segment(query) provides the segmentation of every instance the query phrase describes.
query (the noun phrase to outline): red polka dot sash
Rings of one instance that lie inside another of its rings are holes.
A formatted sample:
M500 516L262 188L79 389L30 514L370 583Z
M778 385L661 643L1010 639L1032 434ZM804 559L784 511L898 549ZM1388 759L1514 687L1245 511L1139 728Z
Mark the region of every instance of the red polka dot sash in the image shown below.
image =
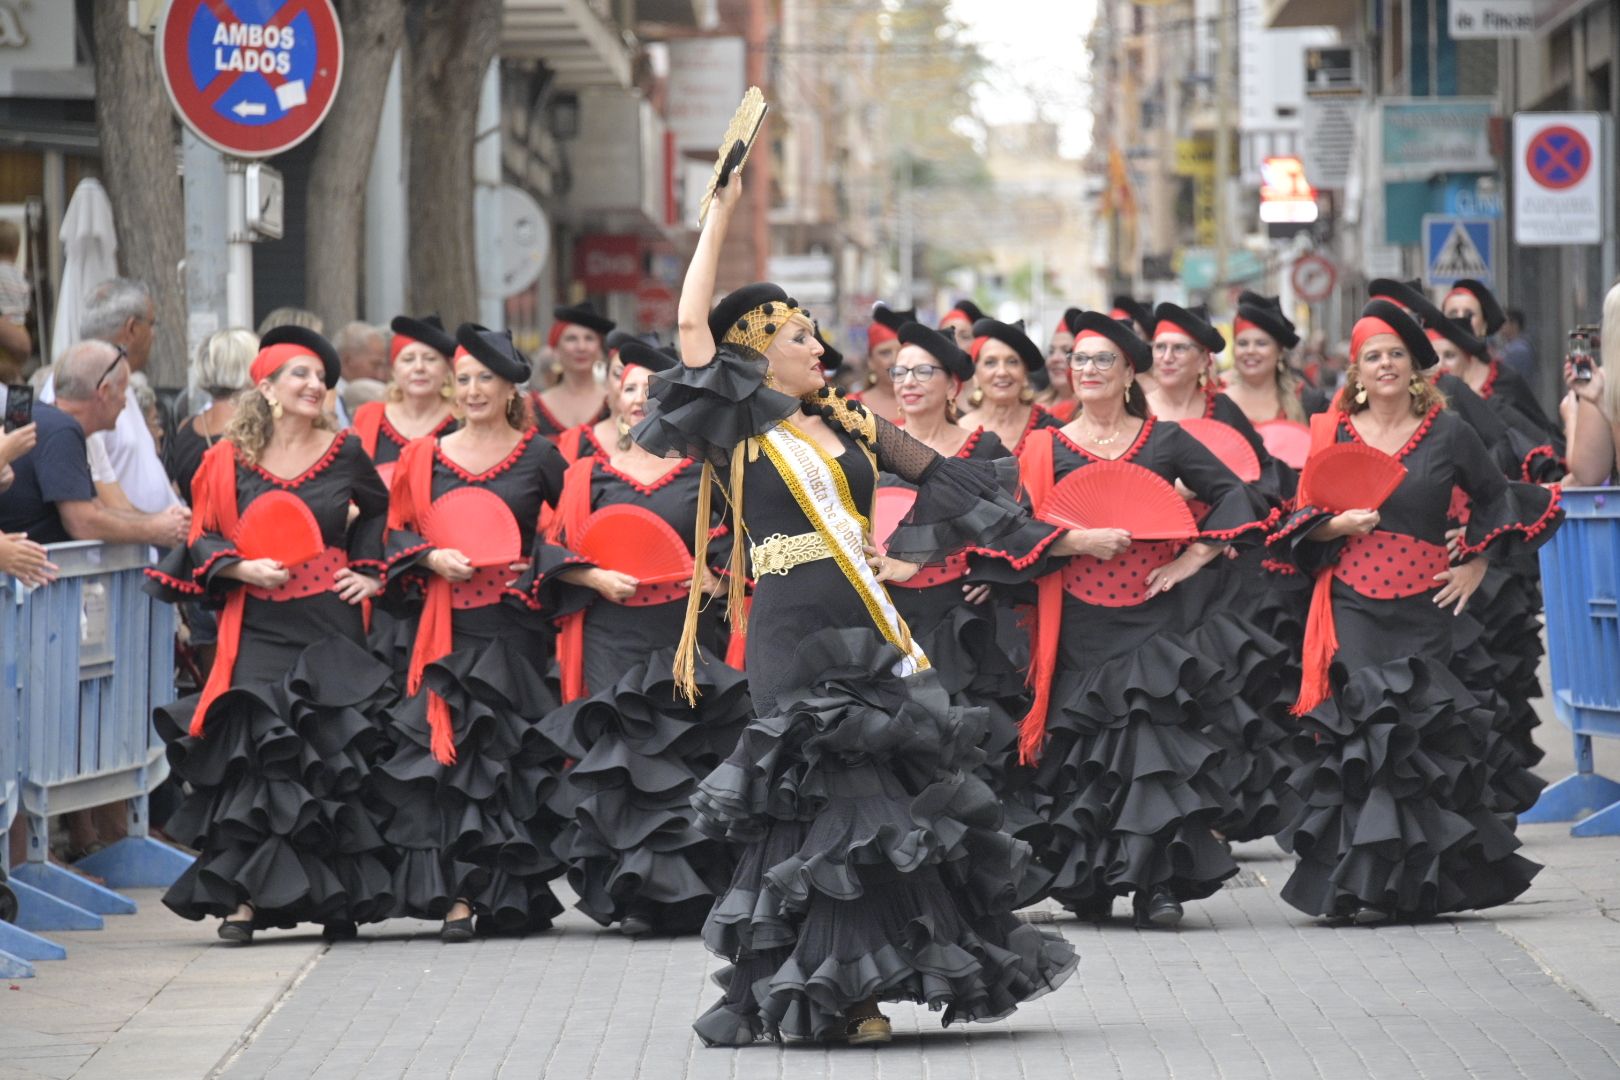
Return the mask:
M1433 579L1450 564L1445 547L1402 534L1376 530L1369 534L1348 538L1334 573L1335 577L1361 595L1380 600L1406 598L1434 590L1440 585Z
M256 599L280 602L306 598L333 590L335 586L335 574L348 566L348 555L342 548L327 547L319 556L287 569L290 579L278 588L268 589L252 586L246 588L248 595Z
M1113 608L1137 606L1145 601L1147 575L1154 569L1172 562L1182 544L1176 541L1136 541L1115 558L1105 561L1086 555L1074 556L1061 572L1064 590L1077 599L1089 604Z

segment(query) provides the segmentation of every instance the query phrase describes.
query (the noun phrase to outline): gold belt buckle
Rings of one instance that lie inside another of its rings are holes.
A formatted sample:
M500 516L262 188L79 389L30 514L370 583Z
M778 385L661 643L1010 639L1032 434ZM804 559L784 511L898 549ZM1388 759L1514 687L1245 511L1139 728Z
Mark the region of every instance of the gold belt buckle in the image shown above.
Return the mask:
M829 557L831 552L818 532L811 532L790 536L778 533L767 537L761 543L751 546L750 553L756 577L773 574L785 576L791 569L799 565Z

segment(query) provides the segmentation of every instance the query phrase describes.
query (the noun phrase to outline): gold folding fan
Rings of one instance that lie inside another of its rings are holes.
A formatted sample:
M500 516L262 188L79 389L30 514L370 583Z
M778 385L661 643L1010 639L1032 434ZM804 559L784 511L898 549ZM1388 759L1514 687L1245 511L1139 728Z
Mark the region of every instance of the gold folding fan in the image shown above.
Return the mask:
M717 189L725 178L729 178L726 168L733 146L740 141L744 147L741 158L734 163L732 171L740 172L757 137L769 108L759 87L750 87L745 94L721 141L713 174L710 179L700 205L698 228L702 227Z

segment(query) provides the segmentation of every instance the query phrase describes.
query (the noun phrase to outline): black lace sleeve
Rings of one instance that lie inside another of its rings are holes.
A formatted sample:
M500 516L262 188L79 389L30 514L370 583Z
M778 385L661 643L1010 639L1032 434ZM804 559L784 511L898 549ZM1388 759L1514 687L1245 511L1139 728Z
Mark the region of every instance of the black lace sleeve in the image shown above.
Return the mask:
M888 421L874 416L875 432L873 447L880 468L918 487L918 495L914 507L889 538L888 553L898 558L921 564L936 562L969 547L999 547L1030 520L1026 510L1013 498L1017 473L982 459L945 458Z
M688 457L720 466L725 463L732 448L747 438L763 434L800 407L800 400L765 386L766 362L762 354L740 345L720 344L712 361L700 367L681 366L655 375L651 380L648 416L633 429L634 440L651 453L666 457Z

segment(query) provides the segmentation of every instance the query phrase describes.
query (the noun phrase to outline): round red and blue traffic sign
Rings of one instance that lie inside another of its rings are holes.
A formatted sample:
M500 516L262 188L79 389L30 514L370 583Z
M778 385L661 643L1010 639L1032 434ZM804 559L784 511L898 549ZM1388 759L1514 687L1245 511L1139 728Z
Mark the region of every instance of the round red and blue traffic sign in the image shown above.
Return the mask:
M159 25L156 44L159 69L176 111L197 136L227 155L251 158L270 157L297 145L317 129L334 102L341 78L343 51L341 29L331 0L171 0Z
M1538 184L1551 190L1563 190L1578 184L1586 175L1592 164L1593 156L1590 144L1582 133L1569 126L1555 125L1536 133L1527 146L1525 163L1530 177Z

